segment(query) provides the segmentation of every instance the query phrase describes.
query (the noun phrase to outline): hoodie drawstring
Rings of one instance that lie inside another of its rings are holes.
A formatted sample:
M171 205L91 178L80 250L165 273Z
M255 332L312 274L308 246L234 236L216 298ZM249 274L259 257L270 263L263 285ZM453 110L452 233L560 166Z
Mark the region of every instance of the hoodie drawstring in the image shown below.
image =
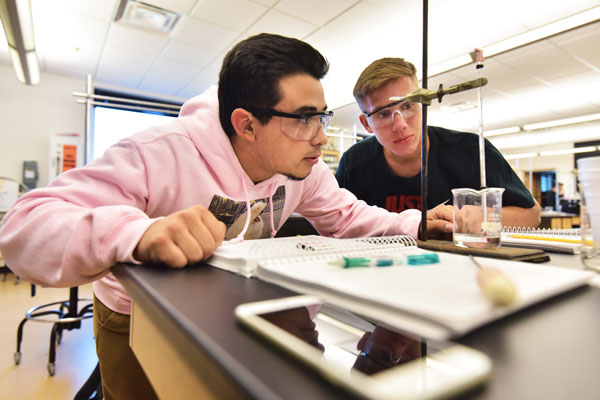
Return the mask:
M271 238L274 238L277 231L274 226L274 213L272 197L274 192L273 190L276 183L274 182L270 185L269 190L269 200L270 220L271 234Z
M248 228L250 222L251 212L251 207L249 198L245 182L243 175L241 181L242 182L242 186L246 200L246 207L247 207L246 211L247 215L244 227L243 228L239 235L235 238L235 242L241 242L244 240L244 236Z
M242 186L246 200L247 214L245 224L241 232L233 239L229 241L232 243L238 243L244 241L244 236L248 228L250 223L251 213L251 206L245 182L244 177L242 177ZM273 182L269 188L269 212L270 216L271 238L274 238L277 231L274 225L274 217L273 202L272 197L274 189L276 182Z

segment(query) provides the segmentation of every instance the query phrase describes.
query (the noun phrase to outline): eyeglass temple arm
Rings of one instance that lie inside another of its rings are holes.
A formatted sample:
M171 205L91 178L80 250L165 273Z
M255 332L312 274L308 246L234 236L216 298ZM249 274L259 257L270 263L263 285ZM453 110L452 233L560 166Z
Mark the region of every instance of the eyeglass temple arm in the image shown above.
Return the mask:
M431 105L431 100L437 98L439 103L441 103L443 95L452 94L476 88L481 87L486 85L488 81L486 78L479 78L471 81L461 83L457 85L449 87L448 89L443 89L443 85L441 83L437 91L433 91L428 89L420 88L406 96L402 97L390 97L388 101L408 101L421 103L427 105Z

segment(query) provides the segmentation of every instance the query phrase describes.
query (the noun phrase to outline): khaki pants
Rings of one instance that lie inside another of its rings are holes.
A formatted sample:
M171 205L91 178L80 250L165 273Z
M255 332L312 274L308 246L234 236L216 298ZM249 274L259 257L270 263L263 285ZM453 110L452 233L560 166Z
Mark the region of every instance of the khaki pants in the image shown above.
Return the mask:
M157 396L129 345L130 316L111 311L94 296L93 312L94 316L94 334L96 342L96 350L99 361L104 399L110 400L147 399L157 399Z

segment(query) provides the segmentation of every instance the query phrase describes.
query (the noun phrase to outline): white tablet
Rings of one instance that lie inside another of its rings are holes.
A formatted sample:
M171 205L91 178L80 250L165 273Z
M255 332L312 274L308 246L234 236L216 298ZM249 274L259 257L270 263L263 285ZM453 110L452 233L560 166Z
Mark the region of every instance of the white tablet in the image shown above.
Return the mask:
M329 305L311 296L296 296L240 305L235 310L236 316L241 323L317 370L323 377L362 397L377 399L434 399L452 396L483 383L491 374L491 361L485 354L459 344L426 339Z

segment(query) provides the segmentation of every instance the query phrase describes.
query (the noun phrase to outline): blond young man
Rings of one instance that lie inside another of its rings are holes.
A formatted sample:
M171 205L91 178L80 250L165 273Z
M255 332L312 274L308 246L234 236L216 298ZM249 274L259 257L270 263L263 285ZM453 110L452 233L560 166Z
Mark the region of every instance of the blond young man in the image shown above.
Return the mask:
M339 184L369 204L385 208L389 211L400 212L414 208L421 209L421 174L422 104L406 102L390 102L389 97L406 95L419 88L415 66L401 58L382 58L369 65L361 74L356 83L353 93L362 113L359 117L361 123L372 136L352 146L342 157L336 175ZM428 210L447 201L452 202L451 189L467 187L480 189L478 135L429 126L428 130ZM540 223L540 207L497 149L487 139L485 143L487 187L504 187L502 221L504 225L535 227Z

